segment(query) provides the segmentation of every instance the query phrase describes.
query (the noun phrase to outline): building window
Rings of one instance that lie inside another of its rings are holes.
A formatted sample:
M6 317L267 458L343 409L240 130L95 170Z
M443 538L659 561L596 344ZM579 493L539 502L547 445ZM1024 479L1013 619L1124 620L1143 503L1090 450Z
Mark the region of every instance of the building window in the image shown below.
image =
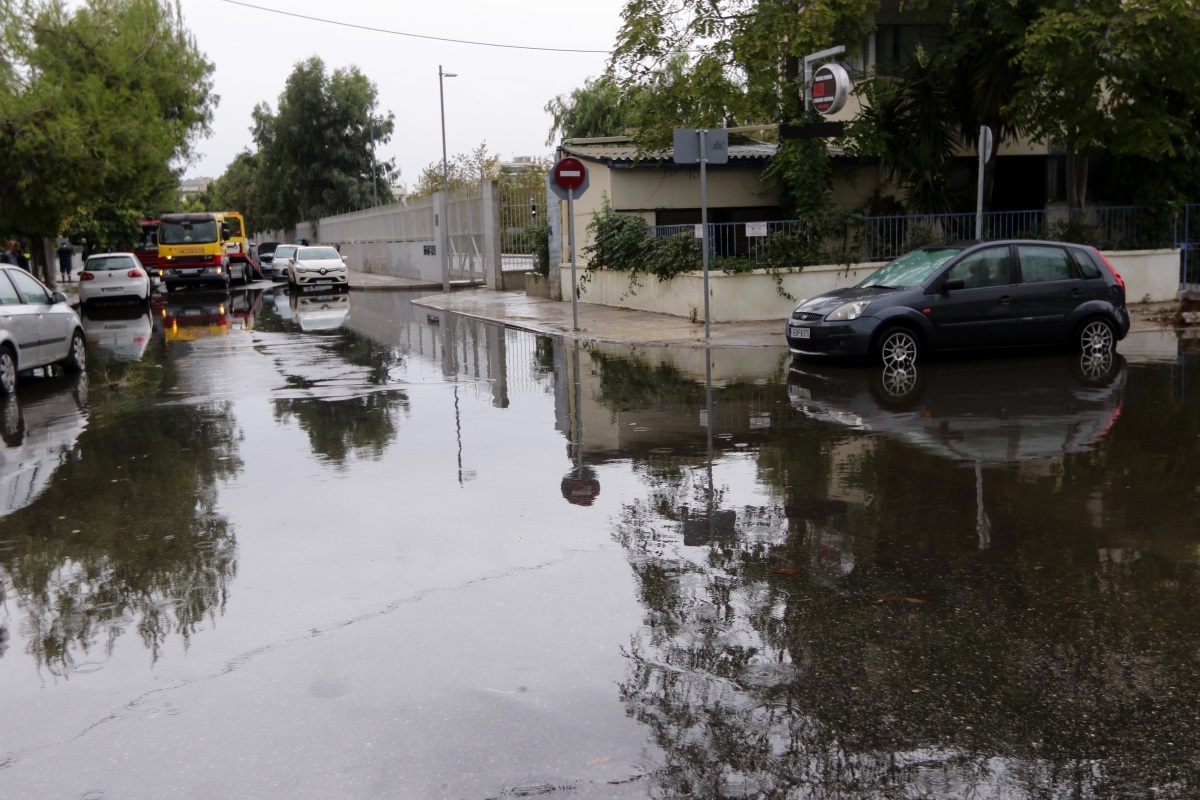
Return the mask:
M938 27L930 25L880 25L875 32L875 63L877 72L881 74L897 74L904 65L911 61L919 46L923 46L926 50L938 42L939 36Z

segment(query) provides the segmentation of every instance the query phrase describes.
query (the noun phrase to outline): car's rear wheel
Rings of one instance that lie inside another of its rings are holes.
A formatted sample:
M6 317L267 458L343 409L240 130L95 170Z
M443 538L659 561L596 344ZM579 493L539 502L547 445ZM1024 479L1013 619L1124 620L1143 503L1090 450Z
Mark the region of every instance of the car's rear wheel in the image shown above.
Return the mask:
M1115 325L1100 316L1086 320L1078 330L1077 346L1083 353L1090 354L1100 353L1113 350L1116 343L1116 336Z
M878 359L885 368L894 368L910 367L919 360L921 347L919 339L913 331L903 327L894 327L886 330L879 336L876 352Z
M17 370L15 358L11 349L7 346L0 346L0 395L10 395L16 390L17 376Z
M86 347L83 334L78 330L74 332L69 350L67 356L62 363L67 371L73 373L78 373L83 372L86 367Z

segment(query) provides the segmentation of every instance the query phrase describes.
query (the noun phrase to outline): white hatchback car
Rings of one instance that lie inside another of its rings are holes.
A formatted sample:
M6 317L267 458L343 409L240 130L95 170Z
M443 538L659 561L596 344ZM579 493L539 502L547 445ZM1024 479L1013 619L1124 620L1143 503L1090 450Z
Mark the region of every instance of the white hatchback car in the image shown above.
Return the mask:
M151 277L133 253L106 253L92 255L87 260L78 280L78 287L80 303L86 305L100 300L135 299L144 303L148 302L152 291Z
M61 292L52 293L39 281L26 271L14 266L0 267L0 394L8 395L16 391L18 372L59 363L69 372L82 372L86 365L86 344L80 318Z
M332 246L300 246L290 261L288 267L288 282L290 286L302 288L320 286L326 288L333 286L348 286L348 271L342 256Z

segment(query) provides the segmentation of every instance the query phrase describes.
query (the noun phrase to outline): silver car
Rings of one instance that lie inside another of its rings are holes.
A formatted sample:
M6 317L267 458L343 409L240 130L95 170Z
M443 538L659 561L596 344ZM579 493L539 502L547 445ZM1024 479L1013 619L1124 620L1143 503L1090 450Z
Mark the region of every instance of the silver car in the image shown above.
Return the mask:
M82 372L86 365L86 346L83 328L79 317L61 292L52 293L32 275L18 267L0 267L0 394L9 395L16 390L18 372L59 363L69 372Z
M276 248L273 254L271 266L271 276L273 281L285 279L288 277L288 269L290 262L299 246L292 244L280 244Z
M333 246L303 246L298 248L288 265L288 282L290 286L299 288L318 287L324 288L348 286L348 270L343 258Z

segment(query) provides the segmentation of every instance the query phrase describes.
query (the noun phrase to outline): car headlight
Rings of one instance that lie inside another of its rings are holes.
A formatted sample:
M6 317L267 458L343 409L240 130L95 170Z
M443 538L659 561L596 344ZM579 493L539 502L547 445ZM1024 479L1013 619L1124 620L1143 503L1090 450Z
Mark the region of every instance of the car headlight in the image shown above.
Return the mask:
M862 315L866 308L870 305L870 301L864 300L853 301L840 307L826 317L826 321L848 321L856 319Z

